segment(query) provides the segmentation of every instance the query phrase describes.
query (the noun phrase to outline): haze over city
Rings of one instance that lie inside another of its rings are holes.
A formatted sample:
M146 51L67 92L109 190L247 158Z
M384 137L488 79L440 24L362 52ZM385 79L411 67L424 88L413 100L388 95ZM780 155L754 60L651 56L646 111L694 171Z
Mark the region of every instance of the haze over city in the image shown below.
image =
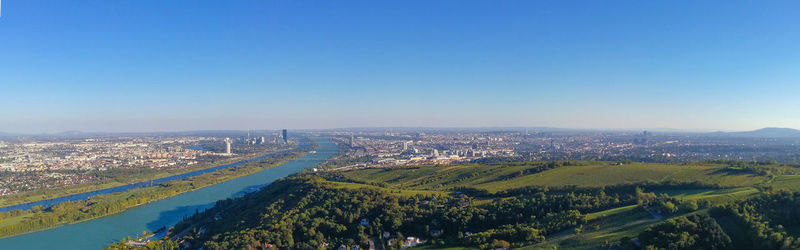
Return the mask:
M12 133L51 133L71 130L116 132L177 131L184 130L373 127L532 127L536 126L617 129L750 130L766 127L800 128L800 61L800 3L793 1L725 1L604 2L590 1L564 2L514 1L501 3L478 1L406 1L402 3L363 1L331 2L200 1L196 2L132 1L82 1L4 1L0 26L0 131Z

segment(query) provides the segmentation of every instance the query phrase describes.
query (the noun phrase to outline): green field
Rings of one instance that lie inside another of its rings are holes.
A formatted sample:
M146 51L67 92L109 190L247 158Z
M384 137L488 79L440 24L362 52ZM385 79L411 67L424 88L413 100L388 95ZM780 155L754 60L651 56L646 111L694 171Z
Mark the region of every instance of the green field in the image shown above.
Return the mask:
M631 206L627 206L615 208L589 214L589 218L593 220L596 219L605 218L610 216L617 215L622 213L629 212L638 208L638 206L636 205L629 205Z
M708 165L686 165L637 163L622 165L616 165L606 162L583 162L581 166L565 166L530 174L514 175L531 167L530 165L517 163L511 164L498 164L482 165L468 164L448 166L429 166L391 169L369 169L344 172L344 175L355 180L366 182L384 182L395 188L416 189L428 189L445 190L456 187L469 187L485 189L491 192L528 186L561 187L565 186L594 187L650 182L662 182L669 181L690 183L695 182L718 185L725 187L747 187L766 181L766 177L750 174L724 172L722 166Z
M0 221L0 227L2 227L17 224L25 220L33 217L35 215L29 214L25 214L21 215L4 218Z
M800 191L800 175L783 175L777 177L766 185L778 190L796 191Z
M695 200L699 201L702 200L716 202L726 202L744 199L752 195L759 193L759 189L752 187L737 187L739 188L715 189L700 189L678 190L664 190L663 192L655 191L657 193L664 193L672 197L684 200Z

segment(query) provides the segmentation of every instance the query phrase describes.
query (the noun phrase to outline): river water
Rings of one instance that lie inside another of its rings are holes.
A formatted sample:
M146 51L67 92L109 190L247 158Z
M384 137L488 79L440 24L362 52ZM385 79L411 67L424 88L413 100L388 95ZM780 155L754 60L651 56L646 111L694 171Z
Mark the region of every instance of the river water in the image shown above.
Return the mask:
M204 209L212 207L216 201L240 195L244 193L254 191L276 180L317 164L337 154L339 149L337 145L327 139L321 138L313 138L320 145L314 154L310 154L282 165L228 181L136 207L120 213L84 222L62 226L46 230L0 239L0 249L99 249L128 236L140 235L143 230L151 232L163 227L170 227L182 219Z
M82 200L99 195L126 191L132 189L146 187L169 181L183 179L190 177L212 172L227 168L238 166L250 162L257 161L274 155L278 153L272 153L232 163L198 170L182 174L174 175L153 180L130 184L109 188L60 197L10 206L0 207L0 212L12 211L13 210L28 210L35 206L49 207L59 203L78 200ZM308 143L301 142L300 148L309 146Z

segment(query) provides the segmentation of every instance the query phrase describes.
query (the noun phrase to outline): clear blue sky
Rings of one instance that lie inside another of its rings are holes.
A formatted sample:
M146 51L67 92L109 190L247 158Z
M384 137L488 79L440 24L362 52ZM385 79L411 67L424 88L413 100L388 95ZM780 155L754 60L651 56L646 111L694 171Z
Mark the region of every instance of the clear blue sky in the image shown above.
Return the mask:
M177 1L123 0L69 1L4 0L0 20L0 132L109 131L163 131L209 129L319 128L365 126L546 126L578 128L659 128L745 130L769 126L800 128L800 1L330 1Z

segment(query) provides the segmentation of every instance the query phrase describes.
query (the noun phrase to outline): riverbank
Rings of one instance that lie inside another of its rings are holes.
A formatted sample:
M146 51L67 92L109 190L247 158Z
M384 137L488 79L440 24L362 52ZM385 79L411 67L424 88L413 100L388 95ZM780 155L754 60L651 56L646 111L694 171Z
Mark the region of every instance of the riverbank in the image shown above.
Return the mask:
M42 201L54 200L78 194L115 188L158 179L185 174L206 169L215 168L222 165L229 165L275 153L282 152L296 148L297 144L292 143L292 145L287 145L260 152L252 152L243 155L239 155L229 158L217 158L205 159L204 161L194 165L181 168L165 169L135 168L137 169L111 169L103 171L95 170L85 170L82 174L93 176L100 180L89 183L60 187L56 187L0 196L0 212L10 211L16 209L29 209L33 206L24 206L24 204L31 203L38 203L36 205L47 205Z
M172 180L153 186L115 193L101 195L82 200L63 202L46 209L40 208L35 208L29 211L21 211L17 210L3 213L4 220L0 222L0 236L5 237L28 233L74 223L78 223L122 212L131 208L209 186L247 175L280 165L303 156L309 151L314 149L313 145L271 155L273 156L256 161L244 162L243 164L179 180ZM1 223L7 219L13 220L14 224ZM23 219L13 219L21 217Z
M0 208L58 198L83 193L118 187L161 178L182 174L214 167L222 165L231 164L263 155L285 151L290 149L285 149L272 152L264 152L260 154L253 154L226 159L218 162L197 164L198 166L148 173L139 175L125 176L126 180L122 182L114 180L109 180L108 182L98 183L82 184L71 186L32 191L18 194L8 195L0 197Z

